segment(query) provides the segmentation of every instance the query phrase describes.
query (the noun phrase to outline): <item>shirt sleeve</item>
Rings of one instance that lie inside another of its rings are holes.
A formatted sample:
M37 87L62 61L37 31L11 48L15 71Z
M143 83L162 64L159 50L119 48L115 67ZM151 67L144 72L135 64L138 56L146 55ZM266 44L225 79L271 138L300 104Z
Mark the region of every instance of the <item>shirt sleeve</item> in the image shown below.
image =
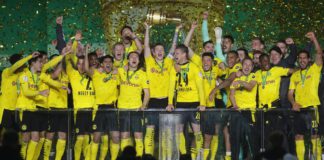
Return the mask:
M199 55L198 55L194 53L192 57L191 56L191 61L199 67L202 67L202 61Z
M289 72L290 69L289 68L277 67L275 69L275 74L279 76L287 76Z
M296 74L293 74L290 79L290 82L289 89L292 90L296 89Z
M48 75L45 73L41 73L40 78L40 80L47 84L51 87L55 88L56 89L61 89L63 86L64 85L60 82L52 79L50 75Z
M142 81L142 88L149 88L149 82L147 78L146 72L141 72L143 73L142 78L143 78Z
M54 58L45 64L42 69L42 72L45 72L49 69L54 67L60 62L62 62L60 61L64 58L63 57L61 54L60 56L58 56Z
M208 31L208 21L207 20L203 20L202 25L202 34L203 42L209 41L210 39Z
M32 55L30 55L18 61L10 67L9 68L8 74L10 75L14 74L14 73L18 68L22 66L26 63L31 59L32 59Z
M30 85L28 84L29 80L30 80L26 74L22 74L19 79L20 84L22 92L23 95L27 97L34 97L38 95L40 93L37 91L31 90L28 86Z

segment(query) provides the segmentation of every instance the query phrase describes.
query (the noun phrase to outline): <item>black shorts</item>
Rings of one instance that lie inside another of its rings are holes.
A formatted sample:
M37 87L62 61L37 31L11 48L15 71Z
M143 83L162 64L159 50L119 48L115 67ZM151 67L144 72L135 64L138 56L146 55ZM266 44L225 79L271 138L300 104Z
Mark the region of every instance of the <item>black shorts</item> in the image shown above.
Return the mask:
M308 134L314 134L314 131L317 130L317 124L315 115L315 111L313 109L309 108L305 109L302 109L298 112L294 112L294 128L295 134L299 134L303 135Z
M78 134L83 134L92 132L92 109L81 109L77 111L75 119L75 132Z
M266 139L273 131L280 131L284 133L287 133L285 132L286 124L287 124L286 117L283 110L275 109L271 109L269 110L264 112L264 126Z
M95 119L94 120L92 128L94 132L95 131L102 132L117 131L119 130L118 123L118 112L116 111L107 111L107 109L113 109L115 108L113 104L111 105L99 105L97 110Z
M7 129L13 129L17 131L19 131L19 112L14 110L10 110L4 109L1 123L1 126Z
M157 111L153 111L151 112L145 112L145 123L148 125L155 125L157 127L159 123L159 114L164 113L162 112ZM165 109L168 104L168 98L159 99L153 98L151 98L148 105L149 107L147 108L160 109Z
M143 130L144 121L143 116L144 118L144 113L140 111L119 111L119 117L120 131L123 132L142 132Z
M197 111L177 111L174 113L179 114L180 114L181 124L189 123L200 124L200 112L199 112L197 107L199 106L199 102L177 102L176 108L185 109L197 109Z
M221 111L209 111L209 109L215 109L214 107L210 108L207 107L205 111L203 112L201 112L202 117L201 121L201 125L202 131L204 134L213 135L215 134L216 128L215 128L217 124L220 125L221 121Z
M20 128L22 132L28 132L37 131L39 132L48 130L48 110L44 109L40 109L36 111L23 111L22 115L23 113L22 119L20 124Z
M68 114L69 114L67 110L65 109L51 108L51 109L48 115L49 115L49 124L48 131L51 132L68 132Z
M225 105L223 100L221 99L219 99L215 98L215 107L218 108L225 108Z

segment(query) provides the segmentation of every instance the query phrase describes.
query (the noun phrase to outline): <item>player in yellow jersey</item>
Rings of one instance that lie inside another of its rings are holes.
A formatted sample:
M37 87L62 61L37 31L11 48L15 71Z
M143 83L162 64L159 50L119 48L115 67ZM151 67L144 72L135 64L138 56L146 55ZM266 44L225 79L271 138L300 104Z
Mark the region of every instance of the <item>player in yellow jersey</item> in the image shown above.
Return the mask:
M143 50L141 41L139 39L133 31L133 29L129 26L125 26L121 29L120 33L122 37L122 44L124 45L125 49L125 56L127 57L130 52L134 52L135 51L139 53L143 52L141 51Z
M25 148L22 148L23 156L26 155L26 159L31 160L37 155L36 149L40 140L40 131L44 131L43 126L44 128L44 122L46 126L47 125L44 118L44 113L37 112L37 100L48 96L49 91L48 89L40 90L40 86L42 82L41 82L39 77L43 66L42 60L42 56L40 55L33 58L28 61L30 68L26 70L20 75L19 80L21 88L17 101L16 107L19 109L23 110L23 111L20 117L21 118L21 122L20 126L23 133L22 138L24 144L28 143L27 154Z
M15 112L17 99L20 91L21 86L20 88L18 77L23 71L26 66L27 61L39 55L39 52L34 52L33 54L28 56L29 57L22 58L22 56L18 54L15 54L11 56L10 55L9 62L13 65L3 70L2 74L1 87L2 94L2 98L0 102L0 106L4 108L1 119L1 126L7 129L13 129L18 131L19 129L18 122L16 118L15 117Z
M313 157L318 160L322 159L322 152L321 141L318 135L317 128L317 108L320 102L318 95L318 89L320 78L320 73L323 65L322 54L322 50L313 32L310 32L305 35L312 41L316 48L315 63L311 64L311 57L308 51L300 51L298 55L298 61L300 69L291 76L291 79L288 96L290 102L291 102L294 112L294 123L296 147L296 151L298 159L304 159L305 155L305 148L304 137L310 133L312 133L312 141ZM315 115L313 114L315 109ZM314 130L311 129L314 128Z
M236 73L237 71L241 70L242 66L239 60L239 59L238 55L236 51L229 51L226 58L228 67L226 68L225 75L225 80L223 81L212 90L209 95L209 100L213 100L217 91L221 90L222 89L226 89L228 96L230 93L230 86L231 84L237 76ZM230 113L226 112L222 114L222 126L220 127L224 134L225 145L226 151L225 159L227 160L231 158L231 147L230 134L228 129L229 119ZM231 106L231 104L229 100L227 100L227 104L226 105L227 107Z
M118 42L114 44L113 49L114 65L113 63L114 67L114 68L118 68L122 67L127 64L127 58L125 58L125 48L123 44L123 43Z
M176 47L174 57L175 62L179 65L179 71L177 72L175 68L172 68L170 72L170 82L168 102L167 111L171 111L175 108L190 109L197 109L197 111L187 112L179 112L181 115L180 140L179 149L181 154L186 154L186 150L185 139L183 132L183 127L185 123L189 123L192 127L195 137L195 149L198 153L202 147L203 139L200 127L200 111L204 111L206 104L204 92L204 87L202 77L201 69L199 68L193 63L189 61L189 49L185 45L181 44ZM173 92L176 90L176 94Z
M207 110L209 109L216 108L216 107L220 109L221 105L216 103L214 98L211 102L208 96L205 97L206 105L206 109L207 111L202 114L202 131L204 135L204 142L203 149L204 147L203 155L203 159L206 160L209 156L210 158L208 159L215 159L216 153L217 153L218 141L218 135L220 124L220 120L221 114L218 113L220 112L212 112ZM209 95L209 94L216 85L218 77L222 75L222 70L218 67L213 65L214 61L213 62L214 57L212 53L210 52L206 52L202 54L203 74L203 79L205 95ZM210 150L215 151L209 155ZM212 139L214 139L212 142L216 144L211 144Z
M294 72L294 69L279 67L275 66L271 66L270 62L270 58L268 54L263 54L259 57L260 61L260 65L261 69L254 73L257 77L258 87L258 104L259 108L266 108L271 109L264 113L264 122L265 132L265 140L270 135L271 131L278 130L284 130L284 125L283 112L276 108L280 107L280 102L279 98L280 86L281 76L287 76ZM257 113L257 114L259 118L259 113Z
M68 130L68 116L66 111L67 107L67 95L69 91L68 86L68 78L66 72L62 71L62 60L64 56L68 53L64 49L61 56L57 55L53 55L50 57L51 61L44 65L43 70L48 69L45 74L42 72L41 78L43 82L49 86L49 94L47 102L47 105L50 110L48 117L48 129L46 133L46 138L44 144L44 160L48 160L51 152L52 144L53 139L56 132L58 133L58 140L56 146L56 153L55 160L61 159L65 150L66 140L66 133Z
M232 83L230 87L230 98L232 106L231 108L239 111L240 112L232 111L231 116L231 143L232 152L231 157L233 159L239 159L239 156L241 148L248 153L247 157L242 158L252 159L255 155L254 142L253 144L252 132L254 124L254 115L256 107L257 80L255 74L250 72L253 70L253 62L251 58L247 58L242 61L242 67L241 76L236 78ZM248 146L247 148L243 146Z
M120 110L119 116L119 120L121 136L121 151L127 146L131 144L130 132L134 132L135 144L136 152L137 156L142 156L144 147L143 144L143 131L142 133L143 125L143 112L138 111L146 108L150 97L149 88L149 83L146 74L139 65L140 64L139 53L135 52L131 52L128 56L128 67L124 68L119 68L118 72L120 80L120 91L118 99L118 105L117 105ZM143 102L141 96L143 91L144 93Z
M150 83L149 85L150 93L150 100L148 106L150 108L160 109L164 109L168 104L169 83L170 79L169 75L170 71L173 66L173 61L171 55L165 56L165 52L163 44L155 44L152 50L151 50L149 42L149 30L150 26L146 23L145 24L146 30L145 34L144 47L144 54L146 67L146 71L148 79ZM155 129L158 125L159 121L159 112L147 112L146 116L147 122L145 140L144 138L145 153L153 155L154 153L154 141ZM177 27L177 31L181 28Z
M119 152L119 140L118 115L116 111L107 111L107 110L116 108L116 104L118 95L118 91L119 79L117 72L114 74L113 65L114 61L112 56L108 55L104 56L99 59L100 64L98 68L91 68L91 67L88 61L88 54L89 46L86 47L85 64L85 70L92 79L95 93L95 103L98 107L92 128L94 132L93 135L93 141L91 144L91 150L90 159L95 160L97 155L100 139L101 139L100 153L99 160L105 160L108 150L109 143L108 139L108 132L111 138L110 147L111 155L110 159L116 160Z
M73 54L67 57L66 71L70 81L72 88L73 99L73 103L75 115L75 131L77 135L76 141L74 146L74 150L75 160L79 160L81 155L82 149L84 146L88 146L88 140L86 140L87 135L92 131L92 110L95 103L95 95L92 81L90 77L86 75L84 67L85 67L84 60L84 56L79 56L77 59L77 64L75 69L72 64L72 59L75 55ZM87 150L83 150L84 154Z

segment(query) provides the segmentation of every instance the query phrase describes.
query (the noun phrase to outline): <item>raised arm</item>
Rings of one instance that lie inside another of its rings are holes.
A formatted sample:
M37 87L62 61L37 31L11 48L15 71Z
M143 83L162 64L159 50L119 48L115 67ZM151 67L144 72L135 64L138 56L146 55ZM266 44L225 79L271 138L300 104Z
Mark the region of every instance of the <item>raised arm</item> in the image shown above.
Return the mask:
M57 43L56 48L59 52L60 53L61 53L63 49L66 45L66 43L64 37L62 24L63 22L63 16L59 16L61 17L57 17L56 20L56 31Z
M221 59L222 62L226 63L226 59L223 53L221 44L222 38L222 28L218 27L215 27L214 31L215 33L216 41L216 45L213 47L215 47L214 49L216 53L216 57L220 59Z
M308 38L312 41L315 46L316 51L315 62L318 66L322 66L323 62L322 58L322 56L323 58L322 53L323 55L322 50L318 41L314 33L315 32L308 32L306 35L307 39Z
M31 59L39 55L41 53L37 52L33 52L32 54L20 60L15 63L10 67L9 68L9 72L7 72L11 75L15 73L14 72L26 63ZM5 78L4 76L3 78Z
M53 68L60 62L61 62L64 57L64 55L60 55L56 57L51 60L45 64L44 65L42 69L42 72L46 72L48 69Z
M183 26L181 23L180 25L179 25L176 27L172 43L171 47L169 51L169 56L171 54L173 56L177 43L178 38L178 34L180 30Z
M90 46L88 43L86 46L85 57L85 59L84 63L85 71L91 78L93 74L93 70L89 65L89 60L88 55L90 51Z
M189 47L190 42L192 38L194 32L198 25L197 26L197 21L194 21L191 26L191 28L186 37L184 44L185 45L188 47Z
M204 11L202 17L203 17L202 26L202 34L203 42L209 41L210 39L208 31L208 11Z
M285 41L288 46L290 50L290 52L287 58L286 57L289 67L293 67L297 59L298 54L297 51L297 47L294 43L293 39L291 38L287 38Z
M137 48L137 50L136 51L141 54L143 50L142 44L140 40L133 31L132 33L131 31L131 36L135 42L135 44Z
M151 51L149 41L149 30L150 28L149 23L148 25L145 21L144 25L146 30L145 31L144 46L144 57L146 58L150 56L151 56Z

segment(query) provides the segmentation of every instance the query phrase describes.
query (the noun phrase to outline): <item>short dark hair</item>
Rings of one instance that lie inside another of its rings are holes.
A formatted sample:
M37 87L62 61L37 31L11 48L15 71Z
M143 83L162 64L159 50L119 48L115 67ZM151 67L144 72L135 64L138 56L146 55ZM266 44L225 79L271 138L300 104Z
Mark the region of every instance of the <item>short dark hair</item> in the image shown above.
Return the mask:
M128 60L131 54L137 54L139 58L140 56L140 54L136 51L132 51L128 53L127 58Z
M29 66L30 65L34 62L35 62L39 59L43 58L43 55L41 54L37 56L32 58L28 61Z
M233 54L238 57L238 55L237 51L233 50L230 51L226 54Z
M13 65L14 64L21 59L22 59L22 55L20 54L14 54L10 56L9 59L10 64Z
M264 40L260 37L255 37L251 40L256 40L261 41L259 42L263 45L265 45L265 44Z
M253 63L251 64L254 65L253 60L249 57L244 58L242 61L242 65L245 61L249 60Z
M286 45L288 44L284 41L286 40L280 40L276 42L278 43L282 43Z
M261 60L265 58L266 58L270 59L269 55L264 53L262 53L259 58L260 64L261 62Z
M189 53L189 50L187 46L183 44L180 44L176 46L176 49L179 49L187 54Z
M209 41L205 41L203 44L203 48L204 47L208 44L210 44L208 43L214 44L212 40L207 40Z
M305 50L301 50L298 52L298 56L300 56L300 54L305 53L307 56L307 58L311 58L310 53L309 51Z
M210 52L205 52L202 54L202 58L206 56L208 56L213 60L214 59L214 55Z
M155 50L155 47L160 46L164 47L165 46L161 43L157 43L153 45L153 50Z
M233 45L234 43L234 38L230 35L225 35L224 34L223 39L229 39L232 43Z
M126 25L124 26L123 26L120 32L120 34L122 34L124 29L128 29L132 31L130 32L133 32L132 28L130 26Z
M265 54L261 51L257 50L253 50L252 54L253 52L253 55L258 54Z
M282 53L281 49L277 46L273 46L269 51L269 53L270 55L272 51L274 51L280 54L281 56L282 54Z
M239 51L243 51L245 55L245 57L248 57L248 53L247 49L243 48L239 48L238 47L237 52Z
M104 60L108 58L109 59L111 59L112 63L114 62L114 58L110 55L107 55L103 56L98 59L99 61L99 63L103 63Z
M90 52L88 55L88 57L93 56L97 57L97 55L95 51L94 52Z

